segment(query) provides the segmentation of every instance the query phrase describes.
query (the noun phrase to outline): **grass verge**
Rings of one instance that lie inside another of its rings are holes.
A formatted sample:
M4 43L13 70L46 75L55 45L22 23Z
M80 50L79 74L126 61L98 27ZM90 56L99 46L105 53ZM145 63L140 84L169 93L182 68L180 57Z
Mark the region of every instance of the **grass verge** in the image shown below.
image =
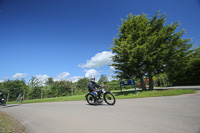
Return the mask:
M67 101L76 101L85 100L85 95L76 95L74 96L68 96L62 97L48 98L40 99L28 100L24 100L23 103L37 103L48 102L52 102ZM13 101L15 102L9 102L6 104L14 104L19 103L21 102L17 102Z
M24 127L18 120L11 116L10 116L7 114L3 112L0 112L0 133L26 133L26 131Z
M121 92L114 92L114 96L115 95L117 99L125 99L138 98L153 97L169 96L174 96L176 95L189 94L193 93L197 90L187 89L171 89L167 90L161 90L145 91L138 91L136 95L135 92L136 91L126 91L122 93L122 94L121 96Z
M145 91L138 91L137 95L136 93L135 95L135 91L131 90L132 91L123 91L122 96L120 91L114 92L112 93L115 95L116 99L126 99L137 98L152 97L169 96L179 95L184 94L188 94L196 92L194 91L196 90L186 89L171 89L167 90L161 90ZM85 100L85 95L77 95L75 96L60 97L52 98L37 99L33 100L24 100L23 103L34 103L51 102L68 101L78 101ZM18 102L9 102L6 104L15 104Z

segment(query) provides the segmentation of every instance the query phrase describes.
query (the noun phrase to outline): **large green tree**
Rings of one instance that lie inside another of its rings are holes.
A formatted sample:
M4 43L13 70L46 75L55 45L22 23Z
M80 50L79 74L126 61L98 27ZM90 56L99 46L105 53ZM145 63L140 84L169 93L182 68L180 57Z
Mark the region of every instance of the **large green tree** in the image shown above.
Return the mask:
M119 29L118 37L114 37L114 42L111 48L115 56L113 56L113 62L112 66L116 69L117 77L122 79L139 78L144 91L146 88L144 82L144 78L149 78L149 88L153 90L153 84L152 77L155 75L164 71L168 68L168 63L181 57L186 55L192 52L189 50L192 46L190 39L182 39L183 34L185 33L184 30L178 32L174 32L180 24L179 22L173 23L169 25L165 25L165 21L167 17L165 14L159 15L158 11L152 19L145 14L137 15L128 14L127 19L122 19L122 24Z

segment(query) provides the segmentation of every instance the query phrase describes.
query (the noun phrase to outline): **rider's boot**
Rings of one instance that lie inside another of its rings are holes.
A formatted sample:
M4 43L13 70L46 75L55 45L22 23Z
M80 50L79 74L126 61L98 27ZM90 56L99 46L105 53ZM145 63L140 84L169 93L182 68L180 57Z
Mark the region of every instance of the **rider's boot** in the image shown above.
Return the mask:
M94 100L94 104L96 107L98 103L97 102L97 98L95 96Z

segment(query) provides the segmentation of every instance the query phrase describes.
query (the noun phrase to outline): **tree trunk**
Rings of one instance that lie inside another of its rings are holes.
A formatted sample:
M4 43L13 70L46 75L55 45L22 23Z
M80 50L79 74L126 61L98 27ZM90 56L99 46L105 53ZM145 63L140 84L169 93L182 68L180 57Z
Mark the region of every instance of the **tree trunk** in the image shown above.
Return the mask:
M146 87L142 76L140 76L140 79L142 90L144 90L145 92L146 88Z
M162 83L160 78L159 77L160 88L162 85Z
M153 79L151 73L149 75L149 90L153 90Z
M163 78L163 86L165 86L165 80L163 76L162 80Z
M155 86L157 86L156 81L157 80L153 80L154 87Z

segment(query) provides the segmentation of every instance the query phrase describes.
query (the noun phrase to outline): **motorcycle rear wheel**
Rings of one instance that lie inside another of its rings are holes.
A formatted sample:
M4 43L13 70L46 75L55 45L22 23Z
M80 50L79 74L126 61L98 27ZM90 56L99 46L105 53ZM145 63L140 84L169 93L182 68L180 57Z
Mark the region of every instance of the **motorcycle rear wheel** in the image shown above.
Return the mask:
M6 106L6 102L4 101L2 101L2 106Z
M92 94L88 94L90 95L87 95L86 99L87 101L90 105L94 104L95 98Z
M115 97L112 93L108 92L110 93L106 93L104 96L104 101L109 105L114 105L116 101Z

